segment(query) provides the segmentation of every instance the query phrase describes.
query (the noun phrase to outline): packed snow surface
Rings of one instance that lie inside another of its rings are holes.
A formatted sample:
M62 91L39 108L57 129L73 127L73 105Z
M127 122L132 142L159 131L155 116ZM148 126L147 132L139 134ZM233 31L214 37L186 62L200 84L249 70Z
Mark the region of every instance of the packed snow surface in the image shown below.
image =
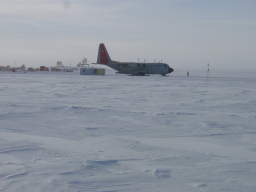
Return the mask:
M256 78L245 74L231 74L227 76L223 74L195 75L188 78L182 75L138 77L119 75L95 76L82 76L71 74L0 74L0 191L7 192L43 192L48 191L55 192L130 192L134 191L149 192L230 192L256 192Z

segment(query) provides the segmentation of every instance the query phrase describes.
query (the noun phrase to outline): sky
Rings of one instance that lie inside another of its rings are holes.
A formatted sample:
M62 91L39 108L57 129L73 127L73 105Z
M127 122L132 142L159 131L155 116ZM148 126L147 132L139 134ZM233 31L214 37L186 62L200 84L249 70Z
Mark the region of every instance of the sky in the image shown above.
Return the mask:
M255 54L256 46L256 0L250 0L0 0L0 65L15 65L38 66L42 65L53 66L57 60L62 60L65 65L75 65L85 57L91 62L95 62L99 43L104 42L112 59L123 61L157 61L161 60L175 68L188 70L193 69L205 69L208 63L217 70L225 69L256 70L256 58Z

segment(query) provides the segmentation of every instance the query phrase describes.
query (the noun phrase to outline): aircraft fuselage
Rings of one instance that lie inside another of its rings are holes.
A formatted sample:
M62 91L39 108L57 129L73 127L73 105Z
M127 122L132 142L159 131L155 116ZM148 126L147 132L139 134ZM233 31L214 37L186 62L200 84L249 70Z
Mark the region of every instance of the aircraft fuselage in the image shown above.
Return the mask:
M145 63L127 62L119 62L111 61L113 62L106 64L110 67L118 71L118 73L125 74L138 75L157 74L165 75L169 73L173 72L173 69L168 66L170 65L163 63Z

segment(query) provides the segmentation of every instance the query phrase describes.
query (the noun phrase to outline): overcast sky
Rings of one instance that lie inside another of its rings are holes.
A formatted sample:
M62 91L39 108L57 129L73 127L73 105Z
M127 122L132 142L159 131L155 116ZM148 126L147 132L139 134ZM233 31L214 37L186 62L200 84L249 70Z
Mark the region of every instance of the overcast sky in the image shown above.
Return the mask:
M229 68L237 68L256 69L256 0L251 0L0 0L0 65L15 65L26 64L27 66L54 65L57 60L62 60L66 65L78 63L85 55L91 62L95 62L99 42L105 42L111 57L116 60L125 61L137 61L137 57L149 61L162 59L174 67L183 69L198 68L204 68L209 61L216 69Z

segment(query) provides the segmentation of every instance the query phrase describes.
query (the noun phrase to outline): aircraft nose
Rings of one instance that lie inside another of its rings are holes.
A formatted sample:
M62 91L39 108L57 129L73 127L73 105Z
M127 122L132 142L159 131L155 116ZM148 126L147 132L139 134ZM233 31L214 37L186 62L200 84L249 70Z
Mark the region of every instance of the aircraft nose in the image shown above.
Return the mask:
M175 70L174 69L170 67L169 66L168 72L171 73Z

